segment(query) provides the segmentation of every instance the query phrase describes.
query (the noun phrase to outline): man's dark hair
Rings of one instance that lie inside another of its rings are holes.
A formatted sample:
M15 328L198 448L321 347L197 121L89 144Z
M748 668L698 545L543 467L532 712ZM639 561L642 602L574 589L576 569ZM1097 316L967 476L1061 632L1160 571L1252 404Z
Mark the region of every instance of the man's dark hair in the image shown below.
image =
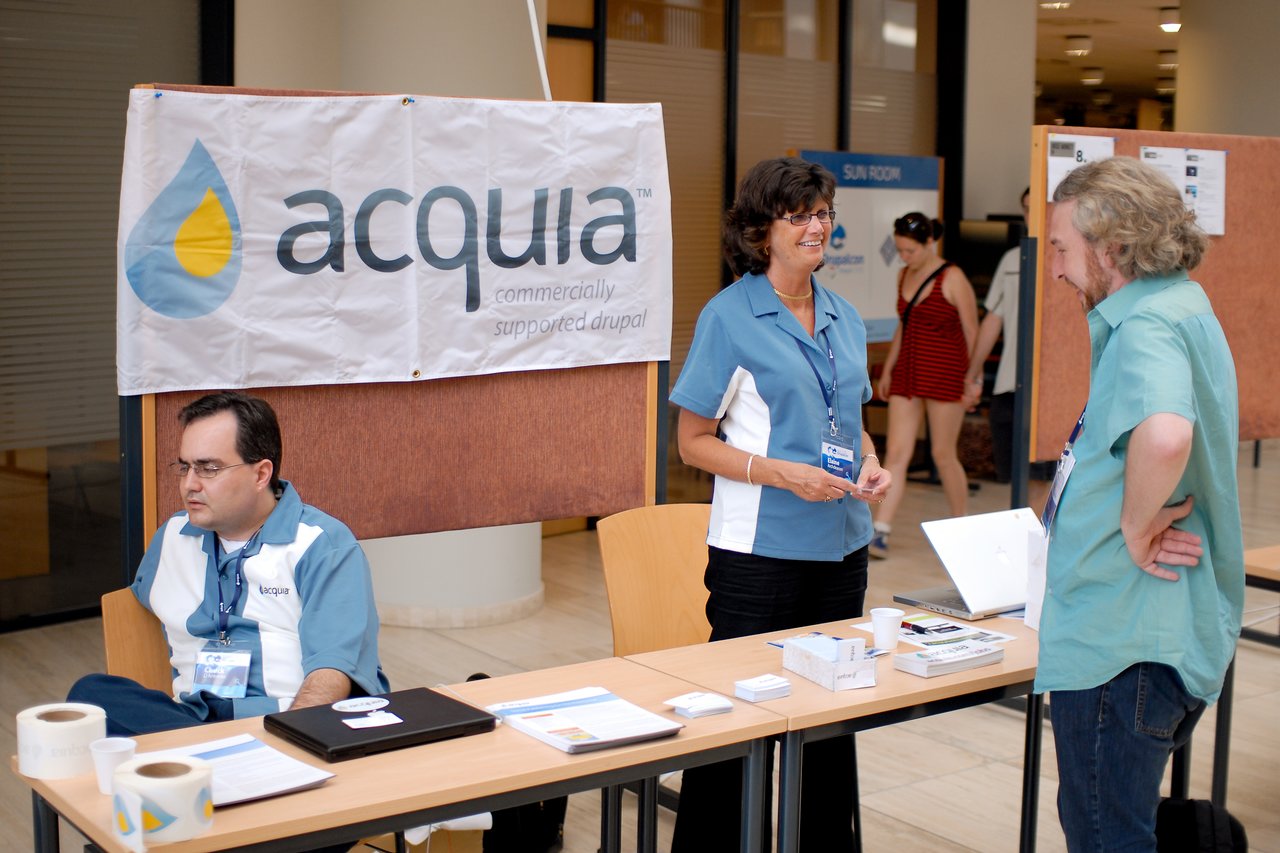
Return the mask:
M273 466L271 488L278 493L281 488L279 476L282 452L282 438L276 415L271 406L262 399L231 391L209 394L194 401L180 411L178 418L184 428L194 421L215 415L224 411L231 411L237 419L236 451L244 462L255 463L264 459L270 460Z

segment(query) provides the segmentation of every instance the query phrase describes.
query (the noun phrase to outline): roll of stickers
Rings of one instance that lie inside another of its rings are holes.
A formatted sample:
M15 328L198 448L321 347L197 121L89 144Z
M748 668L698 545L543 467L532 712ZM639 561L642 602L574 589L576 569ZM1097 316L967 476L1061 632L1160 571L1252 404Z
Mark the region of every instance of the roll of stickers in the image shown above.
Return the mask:
M145 845L189 839L204 833L211 826L213 814L211 791L212 766L202 759L187 757L149 757L143 756L124 763L116 769L113 779L113 822L115 830L125 843L136 850Z
M92 705L77 703L59 703L38 706L21 711L17 716L17 736L20 774L39 779L61 779L93 772L93 761L89 748L89 743L106 735L106 715L102 708Z

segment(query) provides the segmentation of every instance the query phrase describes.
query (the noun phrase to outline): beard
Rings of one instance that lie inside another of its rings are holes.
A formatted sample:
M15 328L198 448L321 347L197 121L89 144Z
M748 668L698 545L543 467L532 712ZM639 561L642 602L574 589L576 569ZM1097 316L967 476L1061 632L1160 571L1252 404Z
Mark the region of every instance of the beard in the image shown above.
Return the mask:
M1095 252L1091 251L1086 254L1086 280L1080 288L1080 298L1087 314L1109 295L1110 279Z

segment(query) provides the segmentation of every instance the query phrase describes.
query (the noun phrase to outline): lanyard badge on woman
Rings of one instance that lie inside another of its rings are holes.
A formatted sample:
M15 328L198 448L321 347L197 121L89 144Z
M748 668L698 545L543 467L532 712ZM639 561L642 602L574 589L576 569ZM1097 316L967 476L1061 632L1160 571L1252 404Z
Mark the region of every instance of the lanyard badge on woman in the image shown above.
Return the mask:
M247 686L252 657L251 649L230 639L229 621L238 606L243 590L244 578L242 566L247 553L256 541L257 532L239 550L234 561L234 593L229 605L224 601L221 578L217 579L218 597L218 638L207 642L197 654L193 690L207 692L223 698L244 698L247 693ZM214 533L214 549L215 567L222 561L218 536Z
M833 377L829 389L823 381L819 371L802 344L797 339L796 344L817 379L827 410L828 423L820 433L821 466L824 470L838 477L854 482L854 462L856 450L853 438L841 432L837 414L837 400L838 377L835 358L828 337L824 334L827 356Z

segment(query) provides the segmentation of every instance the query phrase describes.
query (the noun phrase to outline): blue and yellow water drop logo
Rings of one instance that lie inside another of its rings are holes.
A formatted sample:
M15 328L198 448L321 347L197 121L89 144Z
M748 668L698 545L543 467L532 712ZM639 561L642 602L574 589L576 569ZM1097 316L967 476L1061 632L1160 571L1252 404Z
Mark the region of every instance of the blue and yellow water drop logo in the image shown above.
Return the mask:
M196 807L196 817L203 822L207 823L212 820L214 812L214 806L209 788L201 788L197 796Z
M125 274L134 292L150 308L163 315L181 320L207 315L223 304L233 291L240 277L242 262L241 224L226 182L205 147L197 139L180 170L139 219L127 239L124 252Z
M176 816L170 813L154 802L142 797L141 820L143 833L153 833L161 830L178 820Z
M116 828L119 834L126 837L135 831L135 827L129 816L129 811L122 799L118 794L113 797Z

